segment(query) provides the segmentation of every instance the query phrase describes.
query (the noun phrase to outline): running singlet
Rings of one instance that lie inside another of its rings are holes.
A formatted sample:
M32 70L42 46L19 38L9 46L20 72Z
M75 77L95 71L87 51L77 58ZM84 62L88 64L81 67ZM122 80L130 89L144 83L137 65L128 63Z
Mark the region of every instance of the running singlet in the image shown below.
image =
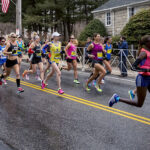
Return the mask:
M49 55L50 53L50 46L47 44L43 47L42 52L44 54Z
M11 56L18 56L18 51L17 53L18 49L18 46L16 45L12 45L14 44L10 43L10 47L8 48L8 52L12 52Z
M4 59L5 60L7 58L3 53L6 46L0 46L0 59Z
M40 58L41 56L41 46L39 45L37 46L35 46L33 50L35 55L33 56Z
M106 57L109 61L111 59L112 47L111 43L110 45L106 44L105 51L106 49Z
M23 50L23 44L22 40L20 44L18 40L17 42L18 48L18 54L22 54L21 50Z
M92 55L94 55L94 58L92 59L97 60L103 60L103 48L100 44L96 44L93 42L94 47L91 52Z
M57 42L59 43L57 45L52 42L51 45L50 52L51 50L51 56L50 61L52 62L59 63L59 62L61 58L61 42Z
M147 58L146 58L141 62L140 67L142 69L150 69L150 51L147 50L143 48L141 51L141 52L145 52L147 54ZM143 75L144 76L150 76L150 72L140 72L139 74Z
M74 59L72 60L76 59L76 51L77 47L71 43L70 42L70 46L68 50L67 49L67 54L72 58L70 59ZM68 59L68 58L67 57L67 59Z

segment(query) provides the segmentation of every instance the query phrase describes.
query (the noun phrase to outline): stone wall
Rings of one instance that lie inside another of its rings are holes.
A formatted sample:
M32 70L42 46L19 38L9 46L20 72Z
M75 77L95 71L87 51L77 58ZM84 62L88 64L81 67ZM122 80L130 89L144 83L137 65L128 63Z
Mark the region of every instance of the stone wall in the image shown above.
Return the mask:
M114 11L114 16L115 14L114 21L114 31L115 35L119 35L121 31L128 21L127 12L127 8L123 8L125 9L122 9Z

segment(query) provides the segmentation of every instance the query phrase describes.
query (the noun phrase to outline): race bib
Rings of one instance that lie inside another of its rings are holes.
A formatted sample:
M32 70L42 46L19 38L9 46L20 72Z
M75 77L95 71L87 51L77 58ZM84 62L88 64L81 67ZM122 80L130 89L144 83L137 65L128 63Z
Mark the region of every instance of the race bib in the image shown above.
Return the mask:
M55 54L55 59L61 59L61 58L60 54L56 55Z
M37 57L41 57L41 50L39 49L37 49L36 52Z
M71 56L76 56L76 51L72 51Z
M97 54L97 58L102 59L103 55L103 53L102 52L98 52Z
M15 55L19 55L18 54L17 50L18 52L18 47L14 47L14 49L12 51L12 55L17 56Z
M113 53L112 52L112 49L108 49L107 52L109 54Z
M41 53L38 53L37 56L40 57L41 57Z

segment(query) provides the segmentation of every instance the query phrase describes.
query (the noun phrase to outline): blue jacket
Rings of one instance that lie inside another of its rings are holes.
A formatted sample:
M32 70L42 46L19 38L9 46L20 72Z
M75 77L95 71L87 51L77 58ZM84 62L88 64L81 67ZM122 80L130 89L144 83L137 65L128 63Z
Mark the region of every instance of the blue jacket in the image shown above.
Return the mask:
M124 52L122 56L126 56L124 55L128 56L128 45L127 41L123 41L123 42L118 44L118 49L123 49Z
M86 42L85 49L85 56L87 59L88 55L89 54L91 53L87 51L88 46L91 44L92 44L92 42L88 42L87 44Z

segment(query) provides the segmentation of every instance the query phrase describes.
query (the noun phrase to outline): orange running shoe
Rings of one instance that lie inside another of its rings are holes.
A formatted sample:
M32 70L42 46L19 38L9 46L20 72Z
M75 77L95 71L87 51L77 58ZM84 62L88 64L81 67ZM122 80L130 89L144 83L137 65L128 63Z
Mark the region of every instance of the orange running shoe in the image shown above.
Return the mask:
M23 79L27 74L27 70L25 70L22 75Z

